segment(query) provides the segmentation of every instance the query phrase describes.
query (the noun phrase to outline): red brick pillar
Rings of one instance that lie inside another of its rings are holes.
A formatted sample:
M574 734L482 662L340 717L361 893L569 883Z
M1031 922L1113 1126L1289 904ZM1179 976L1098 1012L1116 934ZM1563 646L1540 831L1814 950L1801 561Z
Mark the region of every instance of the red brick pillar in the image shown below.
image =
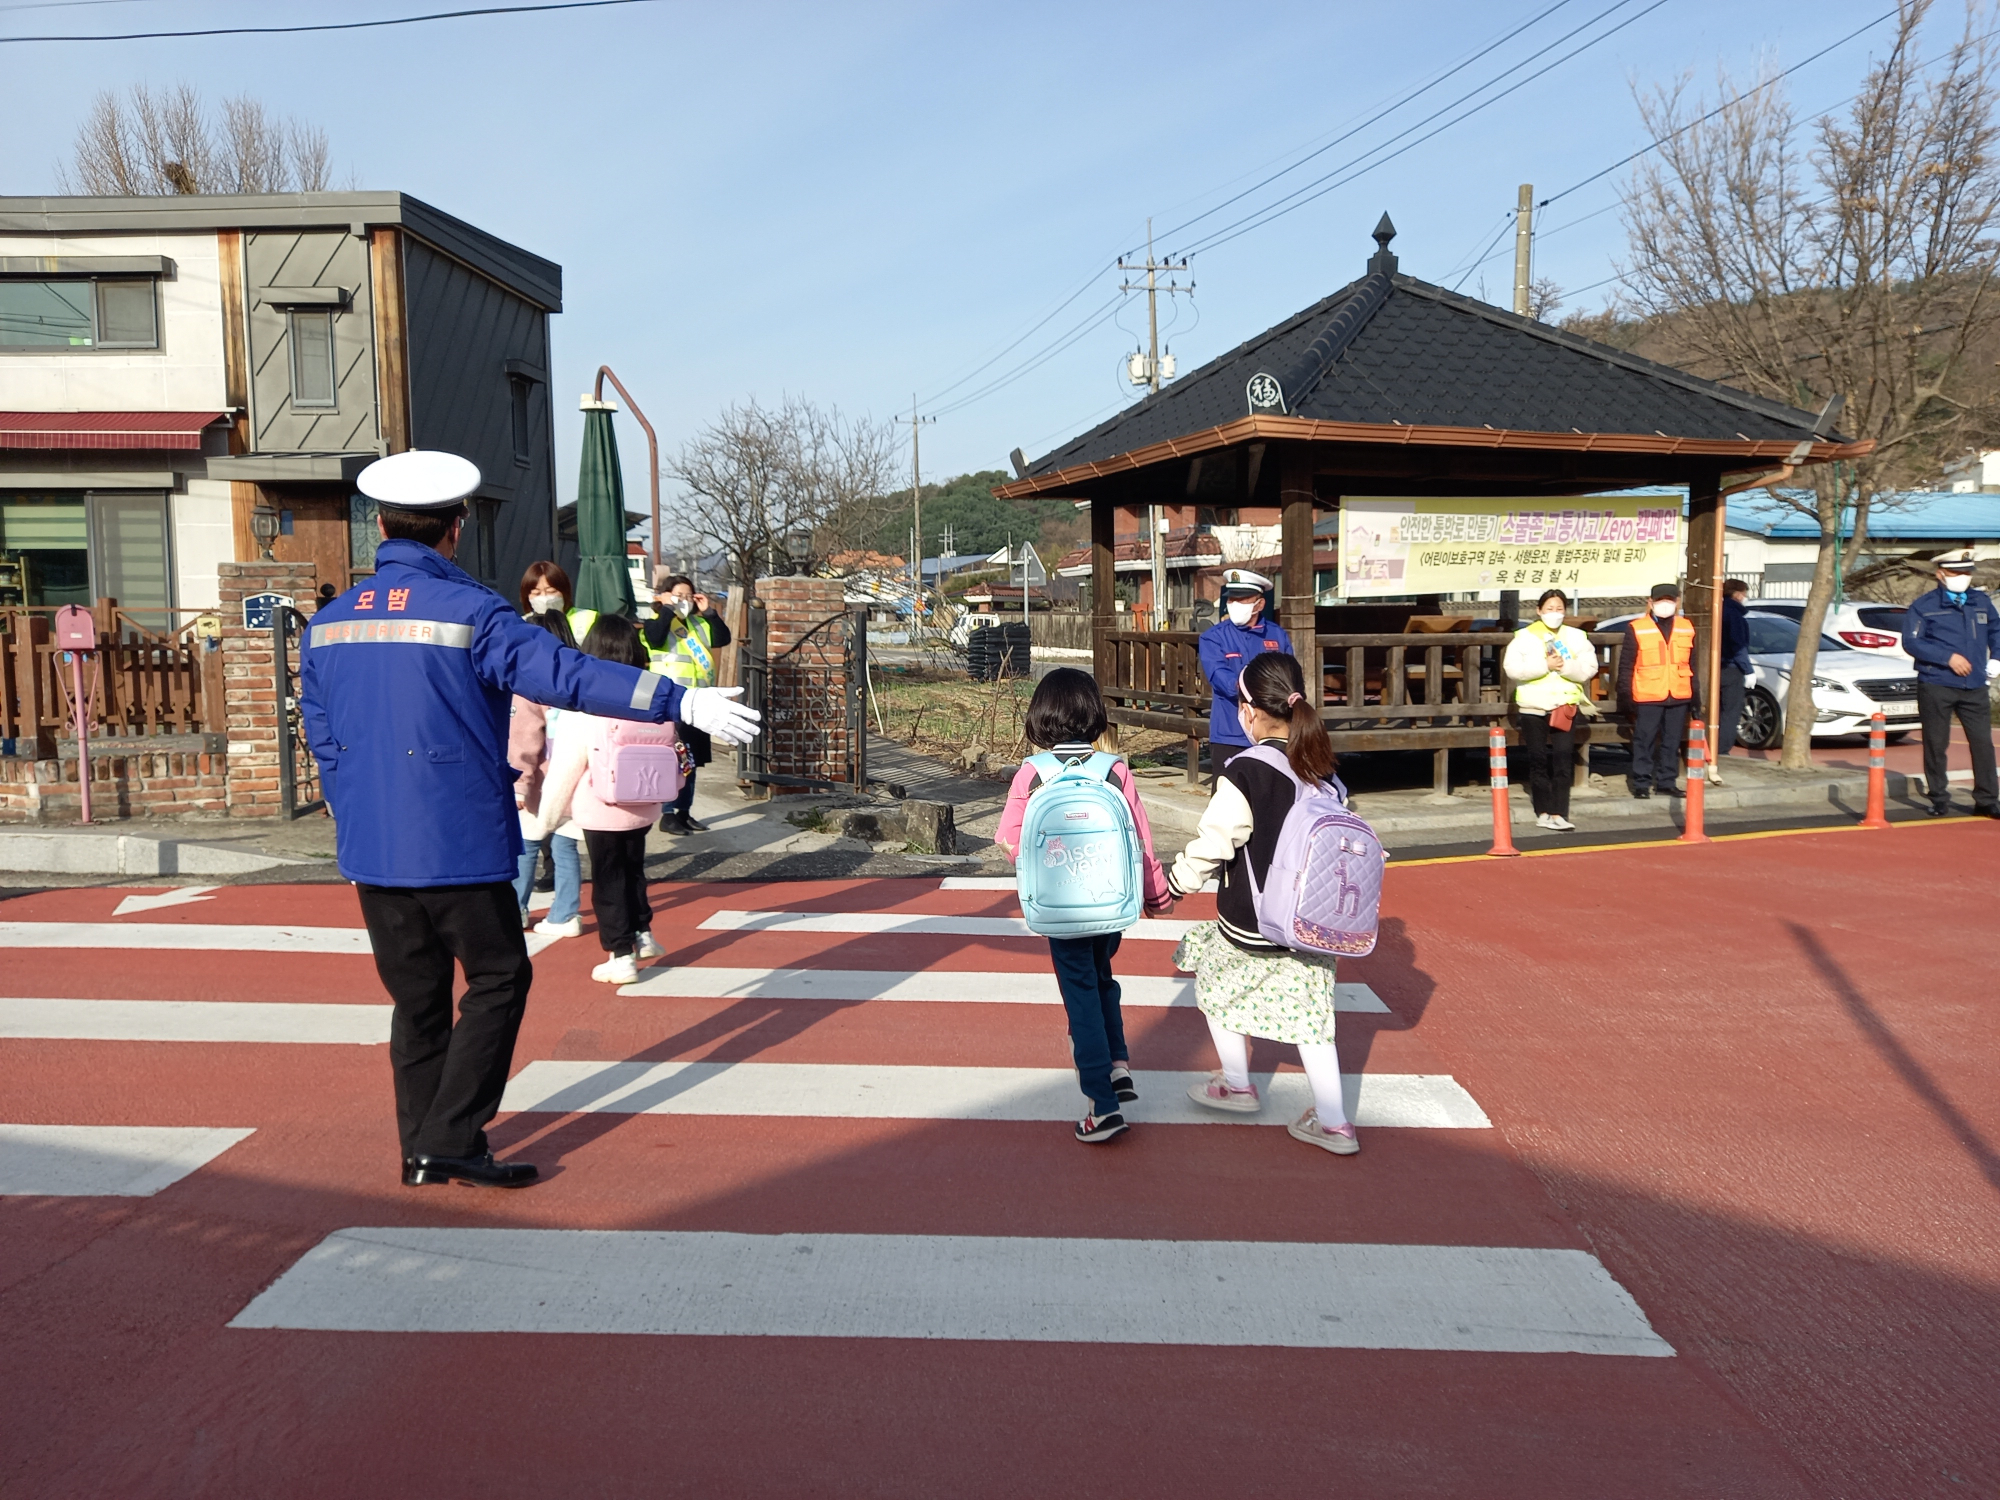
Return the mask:
M768 769L773 776L795 776L837 782L849 777L850 748L846 715L847 690L846 645L849 623L840 580L799 577L760 578L756 591L766 610L769 669L764 733L768 749Z
M278 813L278 704L271 631L244 629L242 602L246 596L272 591L289 597L307 614L317 591L317 570L312 562L226 562L219 565L220 614L223 621L223 669L227 732L227 804L230 817L275 817Z

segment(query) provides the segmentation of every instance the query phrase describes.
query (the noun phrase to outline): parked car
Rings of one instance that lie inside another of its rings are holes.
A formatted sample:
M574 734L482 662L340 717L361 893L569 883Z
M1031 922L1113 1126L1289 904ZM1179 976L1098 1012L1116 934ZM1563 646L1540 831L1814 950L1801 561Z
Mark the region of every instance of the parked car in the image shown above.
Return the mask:
M1830 634L1822 634L1812 682L1815 717L1813 739L1868 733L1873 712L1883 710L1890 742L1899 741L1918 726L1915 672L1897 661L1886 660L1881 652L1853 648ZM1747 678L1745 704L1737 726L1736 743L1753 750L1773 747L1783 739L1784 707L1799 630L1798 622L1760 608L1749 611L1751 672ZM1619 630L1638 616L1630 614L1599 622L1597 631Z
M1839 640L1845 648L1893 657L1905 662L1913 661L1900 646L1906 608L1900 606L1851 601L1829 605L1823 625L1826 634ZM1746 600L1746 608L1784 617L1796 624L1802 623L1805 605L1801 600L1754 600Z

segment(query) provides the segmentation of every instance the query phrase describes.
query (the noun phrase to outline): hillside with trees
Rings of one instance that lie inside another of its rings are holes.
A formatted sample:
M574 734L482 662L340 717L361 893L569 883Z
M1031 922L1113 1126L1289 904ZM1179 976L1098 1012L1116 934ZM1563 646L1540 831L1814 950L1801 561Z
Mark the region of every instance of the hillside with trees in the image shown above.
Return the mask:
M1012 477L998 469L966 474L921 487L926 556L941 555L947 527L958 555L986 555L1012 542L1033 541L1047 562L1086 539L1088 520L1067 501L998 499L992 490ZM912 510L908 486L884 497L881 509L887 513L869 543L875 551L896 555L908 555Z

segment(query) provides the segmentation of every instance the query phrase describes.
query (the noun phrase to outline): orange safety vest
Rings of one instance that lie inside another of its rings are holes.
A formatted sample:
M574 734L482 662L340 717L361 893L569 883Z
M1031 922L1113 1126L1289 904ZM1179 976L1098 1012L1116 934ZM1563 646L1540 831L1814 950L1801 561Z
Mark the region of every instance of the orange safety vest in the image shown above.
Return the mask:
M1631 631L1637 653L1632 680L1632 697L1635 702L1657 702L1669 699L1692 699L1693 692L1692 654L1695 642L1695 628L1685 616L1677 613L1673 618L1671 640L1664 639L1651 616L1632 623Z

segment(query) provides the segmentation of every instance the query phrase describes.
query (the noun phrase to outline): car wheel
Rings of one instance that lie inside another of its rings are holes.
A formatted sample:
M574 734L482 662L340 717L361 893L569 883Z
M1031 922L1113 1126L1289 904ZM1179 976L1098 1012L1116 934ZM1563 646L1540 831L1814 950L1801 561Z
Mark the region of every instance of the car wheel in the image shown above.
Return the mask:
M1755 688L1746 695L1737 728L1736 742L1747 749L1762 750L1770 747L1782 737L1782 716L1776 700L1762 688Z

